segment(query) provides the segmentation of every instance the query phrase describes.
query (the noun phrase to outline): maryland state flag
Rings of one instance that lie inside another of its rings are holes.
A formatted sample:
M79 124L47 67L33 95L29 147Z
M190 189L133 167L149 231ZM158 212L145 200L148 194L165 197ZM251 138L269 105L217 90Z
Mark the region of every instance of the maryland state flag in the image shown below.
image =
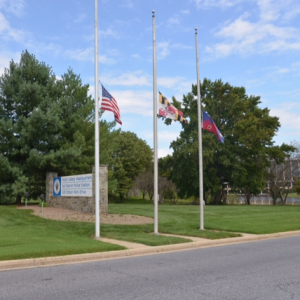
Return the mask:
M188 124L190 122L184 118L183 113L172 105L170 103L159 91L159 113L158 113L160 116L184 123Z
M213 133L217 135L218 140L223 143L224 143L224 138L223 136L217 127L212 119L207 112L203 111L202 110L203 116L203 121L202 125L203 129L204 129Z

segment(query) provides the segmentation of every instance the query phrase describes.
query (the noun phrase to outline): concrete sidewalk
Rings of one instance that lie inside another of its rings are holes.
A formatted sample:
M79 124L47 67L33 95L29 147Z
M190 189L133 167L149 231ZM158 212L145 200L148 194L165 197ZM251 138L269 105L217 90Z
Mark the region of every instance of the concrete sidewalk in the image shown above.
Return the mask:
M121 245L127 248L126 250L93 253L63 256L40 258L16 260L4 261L0 261L0 271L13 270L27 268L50 266L65 264L81 263L95 261L110 259L122 258L141 255L146 255L193 249L218 246L262 240L286 237L296 236L300 235L300 231L293 231L289 232L259 235L247 234L242 234L242 237L237 237L214 240L210 240L202 238L185 236L177 236L192 240L192 242L160 246L148 246L141 244L104 238L99 239L104 242Z

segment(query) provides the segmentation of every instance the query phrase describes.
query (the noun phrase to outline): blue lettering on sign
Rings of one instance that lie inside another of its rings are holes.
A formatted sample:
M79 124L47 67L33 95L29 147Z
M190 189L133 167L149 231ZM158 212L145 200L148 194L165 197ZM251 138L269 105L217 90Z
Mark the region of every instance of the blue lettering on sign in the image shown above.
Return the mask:
M92 196L92 183L93 179L92 174L85 174L83 175L78 175L62 177L61 180L61 196ZM56 184L57 188L60 184Z

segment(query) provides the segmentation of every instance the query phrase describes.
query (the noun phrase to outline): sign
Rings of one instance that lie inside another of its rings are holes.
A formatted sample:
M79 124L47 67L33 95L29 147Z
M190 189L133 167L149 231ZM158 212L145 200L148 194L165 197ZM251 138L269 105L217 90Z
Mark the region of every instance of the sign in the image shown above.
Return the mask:
M92 174L85 174L81 175L68 176L60 177L55 177L53 180L53 196L57 196L82 197L92 197Z

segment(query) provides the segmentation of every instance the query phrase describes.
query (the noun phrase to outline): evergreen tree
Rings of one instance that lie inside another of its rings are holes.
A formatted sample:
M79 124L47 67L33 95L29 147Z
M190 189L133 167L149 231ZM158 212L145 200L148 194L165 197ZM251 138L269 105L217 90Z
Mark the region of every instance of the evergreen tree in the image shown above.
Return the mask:
M57 79L50 67L39 61L31 54L26 51L22 53L20 63L11 61L9 67L0 78L0 168L6 172L0 176L0 191L4 191L6 202L13 197L17 197L19 203L22 195L27 190L33 198L44 192L46 172L58 172L60 176L91 172L91 167L94 163L94 123L93 116L94 102L88 94L88 85L82 84L80 77L70 69L63 75L61 79ZM101 121L101 133L107 140L113 125ZM103 164L108 160L109 146L102 144Z

